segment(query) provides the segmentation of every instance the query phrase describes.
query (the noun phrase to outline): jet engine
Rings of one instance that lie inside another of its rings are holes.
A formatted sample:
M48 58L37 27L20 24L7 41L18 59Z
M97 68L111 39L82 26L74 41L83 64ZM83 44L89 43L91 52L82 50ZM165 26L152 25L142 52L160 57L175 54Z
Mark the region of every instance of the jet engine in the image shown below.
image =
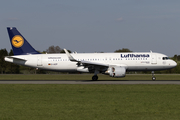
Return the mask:
M77 71L80 72L89 72L89 69L82 66L78 67L77 66Z
M115 77L120 78L121 77L125 77L126 73L126 71L125 67L117 66L113 67L109 67L108 70L108 71L105 72L107 73L111 76L109 77Z

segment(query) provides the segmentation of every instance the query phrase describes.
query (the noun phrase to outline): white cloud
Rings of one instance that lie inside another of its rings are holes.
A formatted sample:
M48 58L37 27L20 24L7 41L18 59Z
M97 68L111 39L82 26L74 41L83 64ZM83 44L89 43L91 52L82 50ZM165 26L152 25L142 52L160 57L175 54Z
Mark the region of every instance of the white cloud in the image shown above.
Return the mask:
M123 18L121 17L116 19L118 21L123 21Z

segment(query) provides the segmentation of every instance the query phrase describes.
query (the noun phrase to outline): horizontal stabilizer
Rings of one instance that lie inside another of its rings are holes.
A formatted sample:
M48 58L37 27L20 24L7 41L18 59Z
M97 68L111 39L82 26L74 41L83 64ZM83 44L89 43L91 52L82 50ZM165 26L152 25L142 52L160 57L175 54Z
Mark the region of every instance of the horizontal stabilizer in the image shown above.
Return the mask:
M18 56L6 56L5 59L8 58L10 59L14 59L26 61L27 60Z

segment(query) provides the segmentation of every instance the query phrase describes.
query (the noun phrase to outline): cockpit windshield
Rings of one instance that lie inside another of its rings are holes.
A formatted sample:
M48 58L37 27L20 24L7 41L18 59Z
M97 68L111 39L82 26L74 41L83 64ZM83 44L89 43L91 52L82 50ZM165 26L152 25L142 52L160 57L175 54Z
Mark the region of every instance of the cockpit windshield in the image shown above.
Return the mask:
M171 59L168 57L164 57L161 59L166 60Z

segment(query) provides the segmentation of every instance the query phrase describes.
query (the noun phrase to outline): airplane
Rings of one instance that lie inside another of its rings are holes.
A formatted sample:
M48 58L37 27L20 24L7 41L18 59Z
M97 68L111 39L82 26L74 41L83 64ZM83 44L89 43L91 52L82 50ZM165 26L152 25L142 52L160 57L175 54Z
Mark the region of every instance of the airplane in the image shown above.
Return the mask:
M64 48L65 54L60 53L52 54L42 54L35 50L21 34L15 27L7 27L7 29L9 36L11 45L13 50L14 56L8 56L4 57L5 61L21 65L32 67L38 69L50 70L54 71L67 72L73 72L94 73L91 80L98 80L98 78L97 74L101 73L107 75L111 77L120 78L125 77L127 71L152 71L152 80L156 80L156 77L154 75L154 71L161 70L165 70L173 68L177 66L177 63L165 55L160 53L155 53L151 51L149 52L135 52L113 53L70 53L65 49Z

